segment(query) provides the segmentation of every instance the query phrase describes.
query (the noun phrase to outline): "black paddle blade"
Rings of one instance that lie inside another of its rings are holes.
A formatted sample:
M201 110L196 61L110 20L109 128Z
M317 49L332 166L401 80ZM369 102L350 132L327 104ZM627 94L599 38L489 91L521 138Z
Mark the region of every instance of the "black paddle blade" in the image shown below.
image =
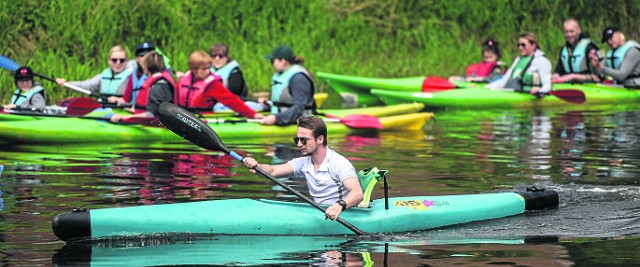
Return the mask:
M170 103L162 103L159 107L158 115L161 123L168 129L185 139L198 146L210 150L216 150L224 152L228 154L231 152L222 142L217 134L206 123L199 119L192 113L180 107Z

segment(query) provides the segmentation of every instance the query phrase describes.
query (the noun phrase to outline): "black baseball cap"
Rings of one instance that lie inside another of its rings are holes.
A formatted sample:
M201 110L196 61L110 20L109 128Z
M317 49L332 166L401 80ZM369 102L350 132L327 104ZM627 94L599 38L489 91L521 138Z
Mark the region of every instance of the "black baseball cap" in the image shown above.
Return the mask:
M147 42L142 42L144 43L141 43L136 46L135 53L136 56L143 56L150 52L155 50L155 48L151 43Z
M620 31L619 28L618 28L614 26L611 26L604 29L602 34L602 38L601 42L605 43L610 39L612 38L615 32L619 32Z
M290 60L294 59L294 53L292 49L288 46L284 45L280 45L275 48L271 54L267 54L263 56L266 58L271 60L275 58L280 59L285 59Z

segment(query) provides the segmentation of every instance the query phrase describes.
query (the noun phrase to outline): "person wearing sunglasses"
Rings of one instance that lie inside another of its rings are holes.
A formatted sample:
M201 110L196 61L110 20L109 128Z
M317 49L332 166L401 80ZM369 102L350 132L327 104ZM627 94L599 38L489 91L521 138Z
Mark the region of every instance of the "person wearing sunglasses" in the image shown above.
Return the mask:
M602 62L594 52L589 55L592 65L600 72L613 78L616 84L622 84L627 88L632 88L636 89L640 88L640 46L637 42L632 40L626 41L623 33L616 27L612 26L605 29L602 35L602 42L607 43L610 49L606 52L606 56Z
M14 81L17 88L11 99L10 104L3 105L3 109L30 109L41 110L46 107L46 96L44 88L39 83L35 83L34 78L34 74L31 68L24 66L17 69L14 73Z
M127 78L132 72L131 68L127 68L127 52L123 47L116 45L109 50L108 63L109 67L107 68L99 74L90 79L82 81L77 81L69 82L73 85L89 90L98 94L109 102L114 104L117 100L117 97L121 97L125 91ZM66 81L64 78L57 78L56 81L62 87Z
M257 113L252 109L246 105L244 101L238 96L229 91L223 84L221 78L211 72L212 63L213 59L204 51L195 51L189 56L188 63L190 70L178 79L178 90L176 96L179 105L193 112L209 112L213 110L214 105L218 103L230 107L230 109L246 117L260 119L264 117L264 115Z
M565 21L563 25L563 29L566 42L560 53L552 78L553 82L568 83L573 83L596 82L600 81L602 77L598 76L598 73L590 63L588 56L593 51L598 52L599 48L589 37L587 33L582 31L581 27L576 19L570 18Z
M519 36L518 43L518 47L520 51L520 56L515 59L511 66L504 75L500 79L488 84L485 88L494 89L512 89L518 92L528 93L534 95L544 95L551 91L551 63L545 56L544 52L540 48L537 38L532 32L525 32Z
M210 55L213 61L211 68L211 72L220 77L222 80L224 87L245 101L245 105L256 111L261 111L265 110L264 106L254 100L248 98L248 88L244 77L238 62L229 56L229 47L223 43L218 43L211 46ZM230 110L230 108L219 102L214 105L214 111L221 111Z
M505 63L500 60L501 54L498 42L490 38L483 42L481 51L482 61L479 63L472 64L467 67L465 76L453 76L448 79L452 82L458 81L477 82L491 82L501 77L506 70Z
M115 114L110 117L111 122L116 123L123 119L134 118L148 118L157 117L159 105L163 103L174 103L174 92L177 88L172 76L166 69L163 56L154 51L146 54L142 59L141 66L148 78L146 80L141 87L135 100L126 95L124 96L124 100L134 104L133 110L135 114L126 116Z
M267 98L260 98L259 101L263 105L271 107L271 114L262 119L261 124L266 125L285 125L294 124L299 117L305 116L309 116L315 113L316 105L314 97L313 97L315 89L313 78L307 69L302 66L304 60L300 57L295 55L293 51L289 46L283 45L279 45L274 49L272 53L263 56L270 61L275 72L271 80L271 103L268 103Z
M304 175L309 191L315 202L321 205L328 205L325 214L326 218L334 220L338 218L341 212L360 203L363 198L363 192L354 168L350 161L327 146L327 127L322 119L314 116L299 118L297 122L297 133L293 140L303 157L294 158L286 163L277 165L261 164L254 158L244 157L243 164L255 174L254 168L258 167L275 177L282 177L294 175Z

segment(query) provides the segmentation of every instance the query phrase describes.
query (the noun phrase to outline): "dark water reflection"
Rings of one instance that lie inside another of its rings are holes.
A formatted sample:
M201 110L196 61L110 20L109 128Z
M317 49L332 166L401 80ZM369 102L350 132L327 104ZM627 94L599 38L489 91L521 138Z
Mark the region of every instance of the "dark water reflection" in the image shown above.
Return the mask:
M186 202L209 199L249 198L291 199L295 197L267 181L249 173L229 156L202 150L189 144L62 146L4 146L0 151L0 162L4 167L0 181L0 266L52 266L52 261L64 267L62 259L88 266L89 261L95 266L206 264L266 265L415 266L498 266L633 266L639 263L640 231L640 107L594 107L589 110L438 111L436 122L427 126L423 132L384 134L377 136L332 136L329 145L350 158L358 169L374 166L389 170L390 196L457 194L508 191L534 184L559 191L561 201L558 209L410 234L377 236L363 240L337 237L168 237L63 246L50 231L52 217L76 207L96 208ZM262 162L280 163L299 154L288 139L252 140L227 145L241 154L257 157ZM294 177L282 180L300 190L305 190L304 182ZM382 190L376 190L374 197L382 197ZM85 256L93 252L91 261Z

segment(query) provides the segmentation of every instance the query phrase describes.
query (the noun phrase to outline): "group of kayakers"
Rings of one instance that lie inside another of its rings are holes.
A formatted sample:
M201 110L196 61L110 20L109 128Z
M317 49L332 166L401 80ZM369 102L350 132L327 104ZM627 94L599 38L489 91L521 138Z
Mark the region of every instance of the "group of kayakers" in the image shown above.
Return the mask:
M477 82L490 82L485 88L496 89L511 89L515 91L529 93L537 95L550 93L553 83L586 83L609 82L623 85L628 88L640 88L640 45L632 40L626 42L624 34L618 28L613 26L605 28L602 34L601 42L606 43L609 47L605 57L601 58L599 48L587 33L583 32L579 23L576 19L571 18L562 23L566 42L561 51L554 70L552 71L551 63L545 55L535 34L528 32L522 33L518 39L518 46L520 54L506 71L503 63L499 61L501 55L497 41L489 39L483 43L482 54L482 62L471 65L467 68L466 77L451 77L450 80L455 81L463 80ZM613 77L612 81L605 81L607 76Z
M167 102L182 106L193 112L206 112L226 110L232 110L248 118L261 119L261 124L270 125L283 125L294 124L299 117L310 115L315 112L316 105L314 98L315 85L311 75L302 65L303 61L289 46L283 45L277 46L272 53L264 56L270 61L275 71L271 83L271 99L263 98L254 101L248 98L248 89L239 64L229 56L229 47L224 44L214 44L209 53L199 50L191 53L188 60L189 70L183 73L173 71L168 64L167 59L154 45L148 42L143 42L135 47L135 60L129 60L126 50L120 46L113 46L108 53L109 67L88 80L68 82L72 85L91 91L107 102L124 107L133 114L125 116L116 113L109 118L113 122L118 122L124 119L137 117L150 118L157 116L157 107L162 103ZM22 67L15 72L15 80L18 87L10 103L4 106L5 109L20 108L39 110L44 109L46 104L46 95L43 88L33 80L33 71L28 67ZM61 87L68 83L64 78L57 78L56 81ZM266 116L258 111L270 110L271 114ZM174 77L172 71L177 75L177 83Z

